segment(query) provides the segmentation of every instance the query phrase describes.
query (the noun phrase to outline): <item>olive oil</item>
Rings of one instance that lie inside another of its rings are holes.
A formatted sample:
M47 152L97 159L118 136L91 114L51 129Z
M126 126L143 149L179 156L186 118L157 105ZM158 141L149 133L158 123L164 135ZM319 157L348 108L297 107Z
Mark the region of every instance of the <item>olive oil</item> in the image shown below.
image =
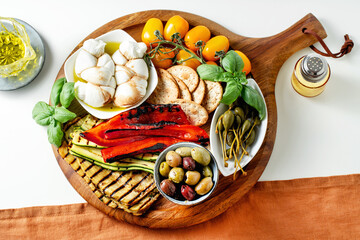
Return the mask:
M126 109L127 108L115 106L113 103L113 102L110 103L102 107L93 107L85 103L88 106L94 109L110 112L114 111L118 111ZM106 42L105 48L105 52L109 54L111 56L119 49L120 43L118 42ZM87 83L86 82L86 81L80 77L76 75L75 70L74 68L74 80L75 82L79 81Z
M0 32L0 65L7 65L12 63L18 60L23 58L25 53L25 47L23 42L20 37L19 37L12 33L7 31L4 31Z
M316 54L311 54L301 57L296 64L291 78L291 82L293 87L296 92L303 96L308 97L314 97L320 94L324 91L326 83L328 82L330 75L330 68L325 59L320 56Z
M120 44L120 42L107 42L105 48L105 52L109 54L110 56L114 54L119 48Z

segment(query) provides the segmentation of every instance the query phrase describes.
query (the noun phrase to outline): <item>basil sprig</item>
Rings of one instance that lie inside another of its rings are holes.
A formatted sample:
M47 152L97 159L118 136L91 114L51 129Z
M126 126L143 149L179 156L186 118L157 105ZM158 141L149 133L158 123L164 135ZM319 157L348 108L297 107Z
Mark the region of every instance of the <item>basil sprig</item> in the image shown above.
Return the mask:
M50 97L53 107L42 101L37 102L33 109L32 113L32 117L39 125L48 127L47 129L48 141L58 147L61 145L64 133L63 133L61 124L69 121L75 118L76 114L66 109L71 103L74 98L74 83L66 82L66 78L61 78L56 80L52 88ZM60 103L63 106L59 106Z
M221 61L221 66L219 66L204 64L200 65L197 69L197 71L201 79L220 82L226 82L226 87L221 102L227 105L229 105L235 101L238 97L242 97L245 102L249 105L253 107L258 111L260 119L263 120L266 114L266 109L265 104L260 94L254 89L246 85L248 82L246 78L246 74L242 71L244 67L243 61L239 55L234 51L230 50L224 57Z

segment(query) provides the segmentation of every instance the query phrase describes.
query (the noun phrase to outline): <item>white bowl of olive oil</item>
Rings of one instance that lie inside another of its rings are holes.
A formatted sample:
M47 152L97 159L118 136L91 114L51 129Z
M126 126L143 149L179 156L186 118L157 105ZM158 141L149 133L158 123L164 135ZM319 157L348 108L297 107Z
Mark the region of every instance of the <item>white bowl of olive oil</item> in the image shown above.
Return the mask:
M151 94L155 89L158 82L158 77L155 68L151 62L149 69L149 73L148 84L145 96L140 102L133 106L126 108L117 107L111 103L103 107L96 108L90 106L79 99L77 99L81 105L87 112L96 117L102 119L108 119L120 113L137 107L141 105ZM119 49L120 44L125 41L135 41L128 33L122 30L113 30L102 35L96 38L96 40L101 40L106 43L105 52L111 56L115 51ZM80 50L79 49L67 59L64 66L65 76L68 82L72 82L81 81L81 80L75 73L75 62Z

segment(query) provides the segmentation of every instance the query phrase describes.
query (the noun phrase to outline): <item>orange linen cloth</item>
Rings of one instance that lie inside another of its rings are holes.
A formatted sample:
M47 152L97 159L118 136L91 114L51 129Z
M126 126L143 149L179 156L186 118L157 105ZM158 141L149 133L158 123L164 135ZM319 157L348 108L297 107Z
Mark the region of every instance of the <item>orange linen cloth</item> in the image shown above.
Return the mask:
M259 239L360 239L360 175L348 175L319 178L300 179L285 181L259 182L245 197L223 214L207 222L195 226L179 229L149 229L114 220L91 206L87 204L78 204L59 206L31 207L32 208L0 210L0 239L132 239Z

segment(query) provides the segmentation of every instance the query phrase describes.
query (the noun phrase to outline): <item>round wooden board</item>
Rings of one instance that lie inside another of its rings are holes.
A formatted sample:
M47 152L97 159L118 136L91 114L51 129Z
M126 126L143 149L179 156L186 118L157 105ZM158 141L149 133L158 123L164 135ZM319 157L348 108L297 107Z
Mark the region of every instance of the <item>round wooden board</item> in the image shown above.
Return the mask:
M320 37L325 38L326 33L319 21L311 14L307 15L285 31L273 36L265 38L250 38L241 36L231 32L218 24L202 17L190 13L167 10L154 10L135 13L121 17L106 24L93 32L81 42L77 46L69 56L79 48L87 38L95 38L109 31L122 28L138 41L141 41L141 33L144 25L149 18L156 17L165 22L173 15L180 15L186 19L191 26L203 25L208 27L214 35L223 35L229 37L231 48L241 50L248 56L252 63L252 74L262 91L266 101L268 113L268 124L265 139L258 153L246 167L247 176L237 175L235 182L232 176L226 177L221 176L217 187L211 198L204 203L189 207L176 205L163 198L158 199L144 216L135 216L118 209L113 209L102 203L95 195L84 181L60 156L56 147L53 147L54 153L61 168L68 180L86 201L103 212L117 219L133 224L154 228L177 228L195 225L213 218L227 210L237 202L255 185L265 168L271 155L275 140L277 124L277 112L274 91L277 74L285 60L297 51L309 46L317 41L314 37L302 33L302 29L307 28L316 32ZM56 78L64 77L64 66L62 66ZM210 119L204 129L209 130Z

